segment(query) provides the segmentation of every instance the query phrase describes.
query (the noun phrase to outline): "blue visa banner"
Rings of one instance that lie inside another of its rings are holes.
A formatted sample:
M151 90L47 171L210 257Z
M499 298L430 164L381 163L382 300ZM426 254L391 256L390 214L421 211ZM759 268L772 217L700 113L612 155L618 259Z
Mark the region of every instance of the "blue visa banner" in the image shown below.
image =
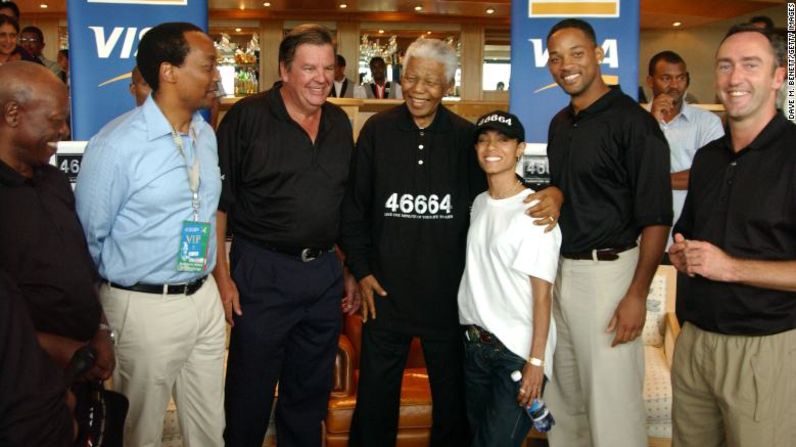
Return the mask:
M638 86L639 30L639 0L512 0L510 110L520 118L526 130L526 140L530 143L547 143L547 134L550 121L555 114L569 103L570 98L554 81L547 68L548 52L546 38L549 31L556 23L566 18L580 18L590 23L595 30L598 44L603 47L605 54L601 67L602 76L609 85L619 84L625 93L636 98Z
M77 140L88 140L112 119L133 108L135 103L128 90L130 74L135 65L136 50L141 37L151 28L161 23L173 21L190 22L207 31L208 23L207 0L68 0L67 8L69 34L72 119L72 139Z

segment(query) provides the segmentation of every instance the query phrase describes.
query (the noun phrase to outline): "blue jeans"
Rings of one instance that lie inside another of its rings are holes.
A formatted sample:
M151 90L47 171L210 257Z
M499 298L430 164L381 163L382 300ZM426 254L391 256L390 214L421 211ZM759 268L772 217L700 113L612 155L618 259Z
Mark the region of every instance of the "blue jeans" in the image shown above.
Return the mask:
M464 339L465 353L465 376L467 413L472 435L472 447L487 447L518 446L522 445L531 426L532 422L525 411L516 401L521 382L512 382L511 373L516 370L522 371L525 360L507 349L497 338L487 341L477 337L469 339L465 335Z

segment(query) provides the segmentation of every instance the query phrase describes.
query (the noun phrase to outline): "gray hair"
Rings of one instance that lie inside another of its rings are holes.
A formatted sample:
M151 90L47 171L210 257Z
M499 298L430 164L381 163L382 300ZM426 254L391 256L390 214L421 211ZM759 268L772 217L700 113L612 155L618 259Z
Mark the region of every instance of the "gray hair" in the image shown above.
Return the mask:
M436 61L444 65L446 78L449 83L453 84L458 63L456 52L454 48L440 40L428 38L419 38L409 46L405 53L404 62L404 66L408 66L410 59L414 57L429 59Z

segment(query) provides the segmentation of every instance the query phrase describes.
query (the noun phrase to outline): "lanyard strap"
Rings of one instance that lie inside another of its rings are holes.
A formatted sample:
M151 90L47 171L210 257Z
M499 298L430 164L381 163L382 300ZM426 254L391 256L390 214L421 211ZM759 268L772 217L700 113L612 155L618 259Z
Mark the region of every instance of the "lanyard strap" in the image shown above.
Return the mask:
M171 132L173 140L179 152L186 164L186 169L188 177L189 188L192 194L193 221L199 221L200 200L199 199L200 173L200 166L198 153L194 152L193 162L189 168L188 161L184 149L184 143L181 135L172 127ZM194 143L197 141L192 127L190 128Z

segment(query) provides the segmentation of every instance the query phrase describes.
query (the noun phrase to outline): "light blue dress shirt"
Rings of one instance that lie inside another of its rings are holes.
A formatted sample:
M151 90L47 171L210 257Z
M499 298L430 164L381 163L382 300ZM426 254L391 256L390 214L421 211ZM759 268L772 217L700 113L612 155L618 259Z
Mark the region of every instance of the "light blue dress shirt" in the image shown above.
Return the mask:
M714 140L724 136L724 130L720 119L716 114L684 102L680 113L668 123L659 122L660 127L670 147L670 161L672 173L689 170L697 150ZM687 192L686 190L673 190L673 207L674 215L673 226L677 223L682 211ZM672 242L670 236L667 245L667 251ZM652 104L648 104L644 107L649 111Z
M197 112L192 118L191 131L183 135L185 158L180 154L172 136L171 126L151 96L143 105L113 120L88 142L75 188L77 211L85 231L90 253L102 278L128 287L136 283L159 284L177 284L189 282L207 274L214 268L216 257L215 218L221 187L216 138L212 129ZM210 222L212 231L208 243L206 272L178 272L176 268L183 221L192 219L193 212L187 166L191 165L195 156L200 157L199 221Z

